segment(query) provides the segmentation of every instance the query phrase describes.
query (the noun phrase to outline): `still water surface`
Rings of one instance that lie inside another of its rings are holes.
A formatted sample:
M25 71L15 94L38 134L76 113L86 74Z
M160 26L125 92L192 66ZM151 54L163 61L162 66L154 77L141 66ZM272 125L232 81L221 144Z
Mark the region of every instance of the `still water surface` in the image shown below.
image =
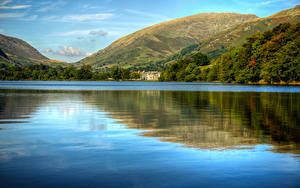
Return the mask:
M268 86L246 86L231 84L194 83L190 84L149 82L0 82L0 187L160 187L300 187L300 87Z

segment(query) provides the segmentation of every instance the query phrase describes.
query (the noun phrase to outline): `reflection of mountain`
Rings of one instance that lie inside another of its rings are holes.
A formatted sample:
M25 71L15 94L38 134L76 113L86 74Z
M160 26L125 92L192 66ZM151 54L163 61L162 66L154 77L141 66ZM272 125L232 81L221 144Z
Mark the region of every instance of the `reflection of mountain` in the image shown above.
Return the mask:
M51 108L49 112L58 113L67 118L72 116L73 110L95 109L96 106L100 111L108 112L110 117L114 119L118 119L129 128L148 130L143 133L143 136L157 137L165 141L182 143L188 146L204 149L223 148L230 148L242 145L249 146L259 144L270 144L276 146L277 152L292 152L299 153L300 117L297 116L300 112L300 95L296 93L250 93L228 92L194 92L172 91L59 91L52 91L24 90L21 92L17 90L1 90L0 101L0 119L23 119L30 116L41 106L48 107L55 103L55 108ZM88 119L81 125L85 128L87 124L92 129L103 130L107 123L98 121L100 117L88 116L88 111L81 111L82 119ZM81 103L85 101L85 105L75 106Z
M101 91L99 92L93 92L86 96L86 102L90 103L97 104L100 109L111 113L112 118L119 119L130 128L135 128L148 130L152 130L143 134L146 136L159 137L163 140L178 142L195 147L205 148L228 147L239 145L270 144L278 146L277 149L298 149L297 145L300 141L298 135L300 135L297 115L300 112L299 95L291 93L238 93L206 92L182 92L160 91Z
M0 96L0 120L6 119L5 120L25 119L29 117L36 109L38 107L45 101L45 96L40 95L39 96L37 91L27 91L27 92L22 94L22 95L17 94L18 91L14 90L0 90L1 95ZM16 122L12 121L10 122L14 123Z

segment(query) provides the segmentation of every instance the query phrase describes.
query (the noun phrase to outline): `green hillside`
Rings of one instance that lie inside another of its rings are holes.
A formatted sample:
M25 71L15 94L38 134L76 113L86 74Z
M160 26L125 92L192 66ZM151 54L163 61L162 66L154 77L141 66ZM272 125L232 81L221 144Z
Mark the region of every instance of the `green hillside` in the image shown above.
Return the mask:
M300 21L300 7L299 5L291 9L284 10L278 13L268 17L264 18L259 18L247 21L243 23L238 24L225 31L223 31L198 43L196 48L195 44L186 48L191 50L187 52L180 52L173 54L165 59L159 63L163 64L183 57L190 57L194 53L201 52L207 55L211 59L215 58L219 56L228 51L229 47L236 47L241 45L246 39L248 37L259 32L263 32L271 29L275 27L281 23L296 23Z
M218 81L227 82L250 83L299 83L300 79L300 22L293 24L287 23L281 24L273 29L263 33L259 33L248 38L244 44L236 48L231 49L226 53L214 60L210 63L207 57L199 52L190 58L180 60L170 66L164 71L162 73L160 79L162 81Z
M7 64L26 65L39 64L52 65L50 66L57 65L64 65L65 63L58 61L54 60L50 60L50 59L42 55L41 53L26 42L20 39L12 37L7 36L0 34L0 62Z
M199 42L206 38L214 35L231 27L236 24L257 18L255 15L228 13L204 13L173 20L152 26L136 32L120 39L116 41L106 48L80 61L79 63L84 64L91 65L94 67L110 67L116 65L120 65L125 67L140 66L145 66L163 59L167 56L172 54L186 47Z

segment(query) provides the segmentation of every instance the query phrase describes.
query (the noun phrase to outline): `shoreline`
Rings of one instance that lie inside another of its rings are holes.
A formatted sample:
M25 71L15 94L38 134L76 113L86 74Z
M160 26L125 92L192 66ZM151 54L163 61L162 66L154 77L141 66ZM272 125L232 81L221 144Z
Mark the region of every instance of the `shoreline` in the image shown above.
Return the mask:
M211 83L230 84L249 85L271 86L300 86L300 82L292 82L288 83L284 82L276 82L272 83L262 82L250 82L246 83L230 82L212 81L196 81L192 82L176 81L167 81L168 82L177 83L175 82L182 83ZM42 82L54 81L61 82L160 82L159 80L0 80L0 82L15 82L22 81L27 82L25 81ZM163 83L165 82L165 81L161 82Z

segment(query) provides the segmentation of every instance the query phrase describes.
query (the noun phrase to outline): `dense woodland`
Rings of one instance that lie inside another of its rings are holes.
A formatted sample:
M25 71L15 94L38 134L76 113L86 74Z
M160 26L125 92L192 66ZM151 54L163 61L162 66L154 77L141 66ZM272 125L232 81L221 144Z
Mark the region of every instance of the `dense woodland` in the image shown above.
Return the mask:
M248 38L246 42L241 46L230 50L218 58L211 61L204 55L200 53L196 54L190 58L180 60L168 67L161 73L160 81L211 81L234 82L242 83L261 82L273 83L282 82L287 83L300 81L300 23L294 24L284 23L267 32L259 33Z
M141 75L137 72L131 71L127 69L122 69L118 67L112 67L109 72L93 72L91 66L87 65L88 66L83 66L79 69L75 68L74 66L70 66L66 67L58 66L54 68L49 66L43 65L21 66L9 66L2 64L0 68L0 80L96 80L107 80L111 78L115 80L126 80L139 79Z

